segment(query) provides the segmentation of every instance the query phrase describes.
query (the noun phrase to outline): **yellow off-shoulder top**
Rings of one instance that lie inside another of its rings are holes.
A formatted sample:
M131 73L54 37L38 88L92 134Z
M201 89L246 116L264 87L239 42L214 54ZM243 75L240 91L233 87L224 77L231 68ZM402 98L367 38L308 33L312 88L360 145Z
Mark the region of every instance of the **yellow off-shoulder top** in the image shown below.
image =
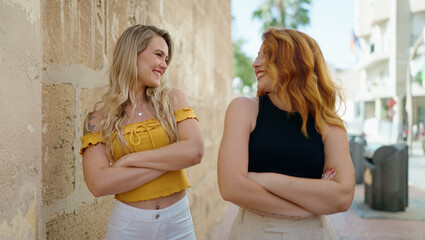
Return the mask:
M149 200L167 196L190 187L190 184L185 169L175 171L169 171L152 181L125 193L118 194L114 195L116 199L125 202L133 202ZM164 127L154 119L150 119L142 122L134 123L127 125L123 128L124 133L123 137L127 142L131 152L135 152L156 149L169 145L169 139ZM104 141L101 137L99 132L92 133L89 133L82 137L81 141L82 143L80 154L88 147ZM193 108L182 108L175 110L174 115L177 123L187 119L194 119L198 120L193 111ZM113 151L117 159L118 159L125 155L122 150L117 140L115 140Z

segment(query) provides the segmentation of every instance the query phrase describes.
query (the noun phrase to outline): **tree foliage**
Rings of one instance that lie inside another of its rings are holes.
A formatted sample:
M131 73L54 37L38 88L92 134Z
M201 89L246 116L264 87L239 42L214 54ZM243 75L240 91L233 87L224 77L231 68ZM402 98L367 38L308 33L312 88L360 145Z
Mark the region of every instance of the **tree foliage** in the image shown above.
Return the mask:
M239 77L242 81L244 86L245 85L250 86L256 81L254 72L251 66L253 61L253 60L246 55L241 49L244 42L244 41L240 39L233 42L234 65L234 77Z
M263 30L264 30L271 26L285 28L289 27L290 28L297 29L298 27L308 25L310 21L309 14L309 5L311 4L311 0L263 0L263 2L253 14L252 17L260 20L263 24ZM254 72L251 66L254 59L249 58L242 50L243 40L237 40L233 42L234 66L234 78L239 77L242 81L244 86L251 86L256 80Z
M267 28L272 26L276 27L297 29L300 26L304 26L309 24L310 20L309 15L309 11L308 7L311 3L311 0L265 0L253 14L252 17L260 20L263 24L263 30L267 29Z

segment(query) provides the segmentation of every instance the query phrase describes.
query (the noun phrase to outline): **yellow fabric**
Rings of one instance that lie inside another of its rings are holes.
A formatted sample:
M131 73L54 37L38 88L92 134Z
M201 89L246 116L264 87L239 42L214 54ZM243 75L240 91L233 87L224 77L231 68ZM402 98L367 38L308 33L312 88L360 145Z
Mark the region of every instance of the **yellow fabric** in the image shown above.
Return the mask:
M187 177L186 171L183 169L176 171L169 171L152 181L133 190L123 193L115 195L115 198L124 202L132 202L149 200L167 196L190 187L190 184ZM131 152L145 151L163 147L169 144L169 138L164 128L154 119L150 119L142 122L134 123L127 125L123 127L124 133L123 137L127 142ZM82 145L80 152L81 155L85 149L91 145L94 145L100 142L105 143L98 132L93 133L88 133L81 139ZM194 113L192 108L182 108L175 110L174 115L177 123L187 119L194 119L198 120ZM114 148L113 150L117 160L118 159L125 155L122 150L117 140L114 140Z

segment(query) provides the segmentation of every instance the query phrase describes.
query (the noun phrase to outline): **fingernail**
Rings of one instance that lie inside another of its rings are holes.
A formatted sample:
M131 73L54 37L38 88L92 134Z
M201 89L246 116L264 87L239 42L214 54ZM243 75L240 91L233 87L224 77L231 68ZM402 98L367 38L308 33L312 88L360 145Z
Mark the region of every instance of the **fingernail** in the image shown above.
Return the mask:
M333 171L335 169L331 168L330 171Z

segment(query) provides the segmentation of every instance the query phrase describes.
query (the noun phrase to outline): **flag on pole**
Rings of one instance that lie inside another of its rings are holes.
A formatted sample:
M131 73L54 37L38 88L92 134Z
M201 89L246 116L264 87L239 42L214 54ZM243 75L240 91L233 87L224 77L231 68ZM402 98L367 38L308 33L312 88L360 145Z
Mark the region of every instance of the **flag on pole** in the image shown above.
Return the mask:
M352 34L350 42L350 48L351 52L354 52L357 45L358 49L359 48L361 47L359 41L359 40L355 33L354 28L352 31Z

